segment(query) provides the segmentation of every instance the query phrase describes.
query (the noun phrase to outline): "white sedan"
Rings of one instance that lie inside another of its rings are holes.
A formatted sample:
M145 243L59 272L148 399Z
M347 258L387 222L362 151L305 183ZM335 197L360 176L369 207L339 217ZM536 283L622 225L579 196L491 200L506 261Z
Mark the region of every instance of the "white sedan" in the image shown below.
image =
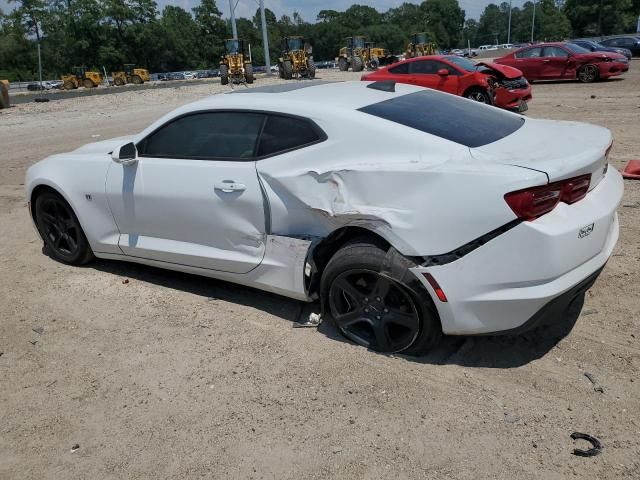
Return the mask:
M320 299L323 310L349 339L376 351L421 354L436 343L442 334L482 334L523 331L545 323L560 321L569 304L589 288L607 261L618 238L617 208L624 190L621 175L606 162L613 136L606 128L585 124L528 118L440 92L392 82L353 82L322 84L310 82L215 95L177 109L135 136L89 144L72 152L49 157L28 169L25 187L30 211L50 257L78 266L96 257L140 263L231 281L305 301Z

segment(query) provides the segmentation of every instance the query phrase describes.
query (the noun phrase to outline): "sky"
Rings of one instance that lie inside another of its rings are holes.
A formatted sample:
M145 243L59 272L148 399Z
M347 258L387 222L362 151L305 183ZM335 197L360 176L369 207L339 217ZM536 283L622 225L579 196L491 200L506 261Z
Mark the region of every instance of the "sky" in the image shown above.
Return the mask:
M413 3L421 3L420 1L400 0L264 0L265 7L271 9L279 17L284 14L291 15L293 11L297 10L305 21L314 22L319 11L325 9L331 9L341 11L345 10L353 3L365 4L374 7L379 11L385 11L406 1ZM459 0L460 7L465 10L467 18L473 18L478 19L487 4L492 2L489 0ZM258 5L257 0L232 0L237 1L236 16L241 17L252 17ZM156 0L160 8L170 4L190 9L199 4L199 0ZM229 17L229 0L217 0L217 4L225 17ZM9 6L7 0L0 0L0 9L6 12L12 9L15 4ZM527 0L513 0L513 6L521 6ZM503 0L494 0L493 2L498 4Z

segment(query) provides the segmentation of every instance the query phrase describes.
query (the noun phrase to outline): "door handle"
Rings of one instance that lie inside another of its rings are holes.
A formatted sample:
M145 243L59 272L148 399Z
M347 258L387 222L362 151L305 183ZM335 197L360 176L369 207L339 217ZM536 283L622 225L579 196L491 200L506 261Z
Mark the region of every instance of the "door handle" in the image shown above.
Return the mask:
M215 190L219 190L225 193L229 193L246 190L246 185L232 181L225 181L215 184L214 187Z

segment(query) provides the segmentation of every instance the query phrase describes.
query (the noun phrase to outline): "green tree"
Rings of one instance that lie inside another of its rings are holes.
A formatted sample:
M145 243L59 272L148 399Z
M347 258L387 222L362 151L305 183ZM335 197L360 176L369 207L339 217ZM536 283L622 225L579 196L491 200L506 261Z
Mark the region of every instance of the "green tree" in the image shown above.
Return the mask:
M632 12L634 5L631 0L567 0L564 4L563 10L570 21L574 31L577 36L587 36L615 34L633 30L635 26L635 21L632 21ZM637 15L640 11L636 9L635 14Z
M421 4L421 8L426 15L427 21L427 25L434 35L438 45L443 48L448 48L456 46L460 40L465 19L465 12L460 7L457 0L427 0Z

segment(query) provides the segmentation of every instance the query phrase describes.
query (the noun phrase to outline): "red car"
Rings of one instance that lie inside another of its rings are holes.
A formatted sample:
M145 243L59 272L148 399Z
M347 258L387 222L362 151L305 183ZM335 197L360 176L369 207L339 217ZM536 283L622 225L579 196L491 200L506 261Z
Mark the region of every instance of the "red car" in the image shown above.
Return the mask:
M539 80L577 79L584 83L588 83L622 74L629 70L629 61L624 55L613 52L593 52L572 43L545 43L525 47L495 60L495 63L513 67L522 71L524 76L530 81Z
M435 55L412 58L380 69L362 76L361 80L372 81L378 81L382 80L393 81L431 88L496 106L506 109L522 112L528 110L527 103L532 98L530 85L519 70L507 66L484 63L475 63L468 59L454 55Z

